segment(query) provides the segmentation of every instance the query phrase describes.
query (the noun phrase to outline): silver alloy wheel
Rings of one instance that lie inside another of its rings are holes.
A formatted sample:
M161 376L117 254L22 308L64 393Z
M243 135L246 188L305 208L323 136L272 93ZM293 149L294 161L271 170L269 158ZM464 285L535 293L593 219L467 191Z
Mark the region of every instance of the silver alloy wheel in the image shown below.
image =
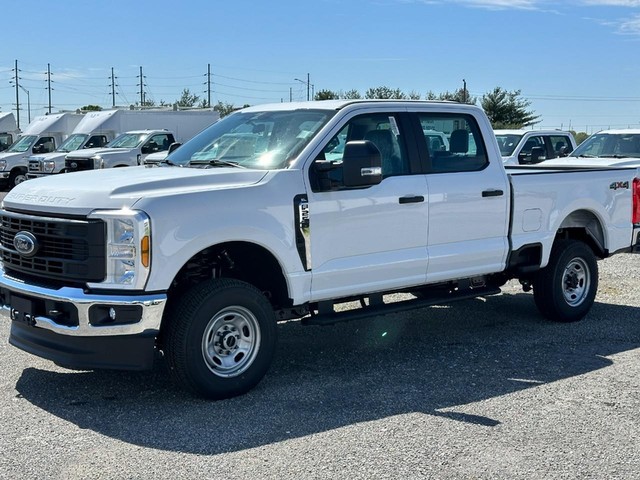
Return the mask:
M223 377L235 377L247 370L253 362L260 348L261 336L258 321L254 314L249 310L240 306L229 306L220 311L213 316L205 329L202 340L202 355L209 369L216 375Z
M27 180L27 178L26 174L23 174L21 173L17 175L16 176L14 180L14 186L22 183Z
M568 263L564 271L562 281L562 290L564 298L568 305L575 307L581 304L587 296L590 288L591 276L589 268L586 262L580 257L576 257Z

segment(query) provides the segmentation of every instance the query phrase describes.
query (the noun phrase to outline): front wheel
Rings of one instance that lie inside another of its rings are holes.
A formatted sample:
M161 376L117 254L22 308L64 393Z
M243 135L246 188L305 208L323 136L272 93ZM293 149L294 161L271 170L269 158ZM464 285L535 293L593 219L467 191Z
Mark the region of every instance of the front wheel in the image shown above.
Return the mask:
M571 322L581 320L590 310L594 302L598 284L598 268L596 258L592 250L585 243L575 240L560 240L555 243L547 266L538 273L533 283L535 303L540 312L548 319L560 322Z
M197 395L212 399L228 398L245 393L259 383L269 368L275 351L277 334L275 317L271 305L261 292L247 283L232 279L214 279L198 285L177 301L168 320L166 343L168 364L173 376L180 384Z
M20 169L15 169L10 173L9 180L9 187L12 188L27 180L26 171L24 171Z

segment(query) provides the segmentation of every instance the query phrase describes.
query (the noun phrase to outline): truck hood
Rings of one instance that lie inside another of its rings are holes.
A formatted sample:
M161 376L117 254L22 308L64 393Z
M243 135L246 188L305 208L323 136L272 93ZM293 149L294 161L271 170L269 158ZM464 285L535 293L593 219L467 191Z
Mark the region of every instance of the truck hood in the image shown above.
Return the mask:
M70 173L26 181L12 189L5 197L3 203L3 208L34 211L52 214L79 215L84 216L96 209L114 209L131 208L139 199L161 196L181 195L196 192L236 188L255 184L259 182L267 175L268 171L235 168L231 167L204 169L173 167L146 167L142 166Z
M71 159L74 158L89 158L95 155L103 155L116 153L129 152L135 149L131 148L93 148L89 149L82 149L67 153L67 157Z
M640 166L640 158L636 157L619 158L603 157L581 157L569 156L565 157L552 159L541 162L541 166L561 166L592 167L636 167Z

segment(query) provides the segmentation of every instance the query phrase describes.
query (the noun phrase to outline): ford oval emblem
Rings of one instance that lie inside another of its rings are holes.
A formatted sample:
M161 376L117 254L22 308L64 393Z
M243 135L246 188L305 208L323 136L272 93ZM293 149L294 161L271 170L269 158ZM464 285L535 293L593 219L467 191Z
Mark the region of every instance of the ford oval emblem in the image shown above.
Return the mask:
M30 257L36 254L38 247L38 242L35 236L29 232L21 231L16 234L13 241L14 246L16 250L21 256Z

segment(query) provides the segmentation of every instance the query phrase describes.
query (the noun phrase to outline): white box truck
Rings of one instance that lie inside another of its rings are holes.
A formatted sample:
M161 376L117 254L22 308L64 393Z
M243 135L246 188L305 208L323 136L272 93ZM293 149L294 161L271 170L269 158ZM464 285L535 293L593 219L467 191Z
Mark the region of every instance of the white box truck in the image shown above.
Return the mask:
M202 120L195 123L202 123L201 129L213 122L210 110L204 116L200 112L183 112L148 110L127 110L117 109L87 113L66 141L53 152L29 156L27 178L31 179L61 173L65 168L65 157L70 152L104 147L107 143L112 141L119 135L125 132L141 129L152 128L156 125L174 126L174 118L181 122L194 117ZM217 115L213 118L218 119Z
M11 188L25 180L28 167L28 157L32 154L52 152L71 134L83 117L82 114L65 112L37 117L29 124L14 143L6 150L0 154L0 186Z
M0 114L0 152L5 150L11 146L17 138L20 131L17 127L16 121L13 112L5 112Z
M134 112L144 117L143 126L136 129L129 129L111 142L104 148L81 149L68 153L65 158L64 172L70 172L107 168L141 165L146 157L152 153L166 151L173 142L183 143L219 119L219 113L213 110L195 110L177 111L167 110L165 111L146 111Z

